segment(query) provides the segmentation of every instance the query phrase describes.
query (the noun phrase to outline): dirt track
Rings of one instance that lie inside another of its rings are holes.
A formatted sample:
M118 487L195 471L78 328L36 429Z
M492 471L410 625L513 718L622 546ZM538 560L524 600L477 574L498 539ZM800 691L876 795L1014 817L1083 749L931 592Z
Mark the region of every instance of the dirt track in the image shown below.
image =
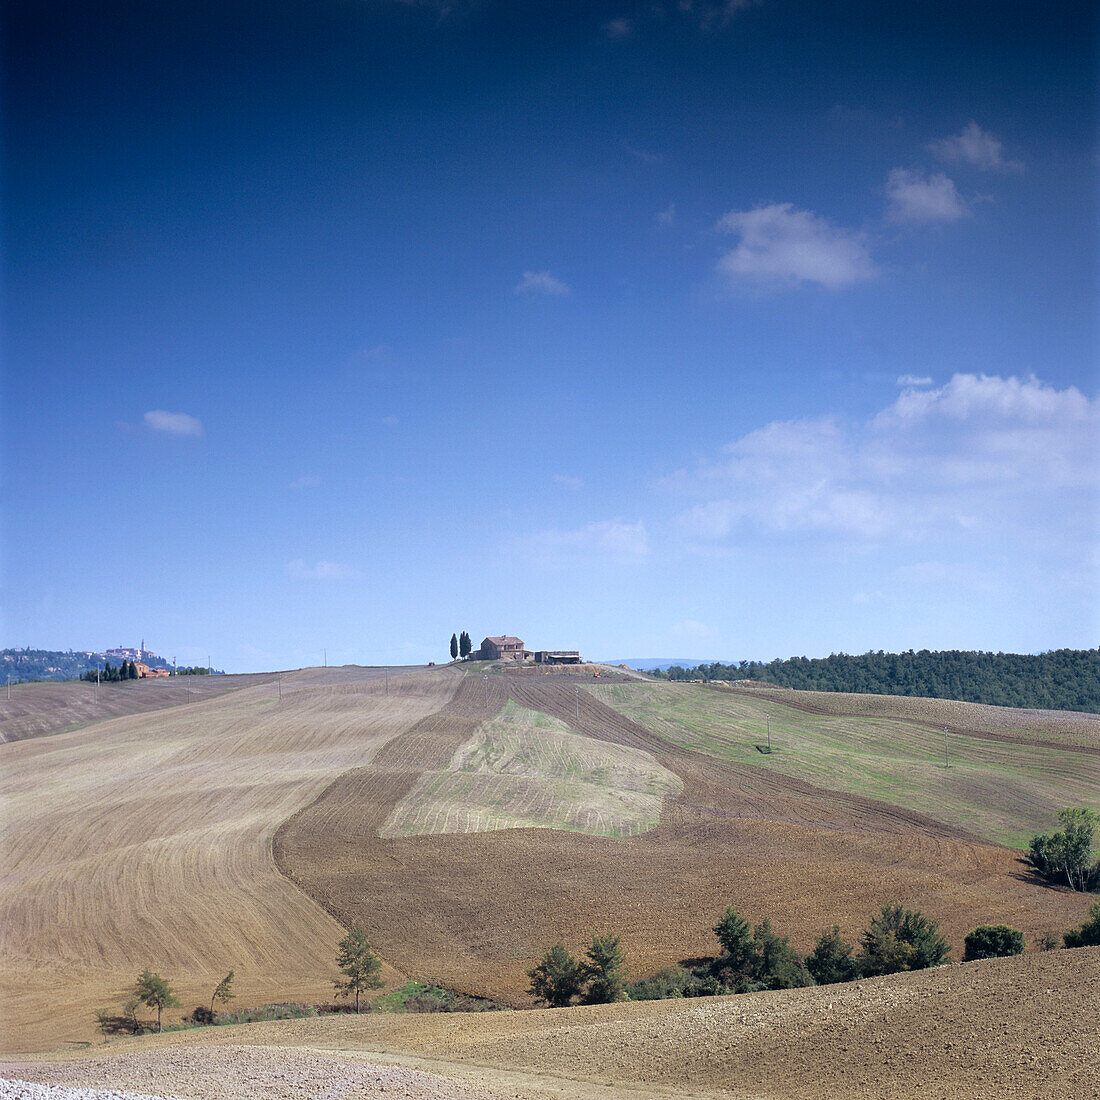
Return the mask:
M121 1042L88 1056L0 1065L0 1076L160 1093L197 1100L225 1100L262 1095L282 1100L393 1095L378 1066L396 1066L433 1074L404 1094L435 1097L619 1100L668 1096L723 1097L727 1100L955 1100L1002 1100L1006 1098L1094 1100L1100 1096L1100 1037L1097 1026L1100 947L975 963L842 985L723 998L477 1015L339 1017L197 1031ZM355 1089L341 1087L354 1074Z

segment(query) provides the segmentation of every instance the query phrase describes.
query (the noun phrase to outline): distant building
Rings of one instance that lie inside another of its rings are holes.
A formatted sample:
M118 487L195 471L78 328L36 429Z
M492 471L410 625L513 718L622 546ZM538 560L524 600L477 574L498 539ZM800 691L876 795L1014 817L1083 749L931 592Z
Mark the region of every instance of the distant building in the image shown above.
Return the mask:
M578 651L535 651L534 658L536 663L552 665L577 665L583 663Z
M523 641L517 637L507 636L489 636L482 641L478 656L482 660L524 660L527 655Z

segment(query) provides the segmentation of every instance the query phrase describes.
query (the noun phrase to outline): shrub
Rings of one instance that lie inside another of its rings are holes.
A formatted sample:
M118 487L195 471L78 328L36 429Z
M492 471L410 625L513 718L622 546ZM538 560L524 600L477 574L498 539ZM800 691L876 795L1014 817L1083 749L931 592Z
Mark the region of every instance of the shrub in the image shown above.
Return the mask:
M967 934L964 941L963 961L1010 956L1022 954L1024 950L1024 938L1021 932L1011 927L1000 925L998 926L980 926Z
M586 954L587 961L584 965L584 972L587 977L585 996L586 1004L611 1003L624 999L625 992L622 971L624 956L619 937L609 933L593 934L592 943Z
M937 924L919 913L895 906L883 906L879 914L873 918L862 936L862 949L858 959L861 975L872 976L925 968L937 965L950 953L950 946L937 933Z
M678 965L661 969L650 977L627 984L624 989L629 1000L657 1000L707 995L709 990L705 989L705 980Z
M1028 860L1037 873L1051 882L1062 883L1077 891L1091 891L1100 889L1100 861L1092 863L1092 848L1094 833L1100 821L1100 816L1086 808L1068 808L1059 812L1058 818L1063 828L1051 834L1034 836L1030 844Z
M769 919L765 919L754 931L752 944L753 960L753 979L761 988L768 989L798 988L815 984L800 956L791 948L787 937L779 935L772 930Z
M296 1003L281 1003L268 1005L252 1009L241 1009L231 1013L218 1014L215 1022L220 1025L227 1025L290 1019L316 1017L320 1013L311 1005Z
M216 1020L216 1014L205 1005L200 1005L194 1009L189 1018L191 1023L198 1026L207 1026L215 1024Z
M723 950L723 968L739 973L745 974L751 971L753 960L753 950L749 924L730 905L721 919L713 930Z
M806 968L815 981L822 985L851 981L859 975L859 969L856 960L852 958L853 947L840 938L838 926L834 926L832 931L824 931L817 939L814 950L806 959Z
M1080 929L1068 931L1063 937L1066 948L1100 945L1100 902L1091 906L1089 913L1091 919L1085 922Z
M573 958L563 944L559 942L549 949L538 964L527 972L531 980L529 991L536 997L544 1001L551 1007L563 1007L570 1004L573 997L579 993L584 980L585 970L584 965Z

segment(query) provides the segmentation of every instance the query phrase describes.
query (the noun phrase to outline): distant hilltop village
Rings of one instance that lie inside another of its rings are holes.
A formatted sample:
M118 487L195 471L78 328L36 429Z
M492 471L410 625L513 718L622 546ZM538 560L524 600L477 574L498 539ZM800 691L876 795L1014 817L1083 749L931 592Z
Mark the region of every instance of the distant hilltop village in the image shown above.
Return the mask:
M103 651L58 651L27 648L7 648L0 651L0 680L14 683L33 680L63 680L80 679L90 672L94 680L97 669L105 671L104 664L134 666L134 678L157 678L170 676L171 671L166 660L146 648L143 639L139 648L120 647Z

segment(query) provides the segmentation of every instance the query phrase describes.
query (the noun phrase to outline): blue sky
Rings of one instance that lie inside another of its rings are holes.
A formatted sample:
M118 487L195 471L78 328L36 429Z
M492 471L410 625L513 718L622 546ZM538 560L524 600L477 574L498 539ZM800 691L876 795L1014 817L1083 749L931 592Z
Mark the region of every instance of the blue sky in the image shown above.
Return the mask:
M1100 638L1098 526L1097 25L1089 4L747 2L531 3L389 0L138 4L42 2L8 7L3 39L3 644L86 649L145 642L158 653L240 671L321 663L438 661L452 632L520 634L529 644L606 657L687 653L733 659L928 647L1022 651L1095 646Z

